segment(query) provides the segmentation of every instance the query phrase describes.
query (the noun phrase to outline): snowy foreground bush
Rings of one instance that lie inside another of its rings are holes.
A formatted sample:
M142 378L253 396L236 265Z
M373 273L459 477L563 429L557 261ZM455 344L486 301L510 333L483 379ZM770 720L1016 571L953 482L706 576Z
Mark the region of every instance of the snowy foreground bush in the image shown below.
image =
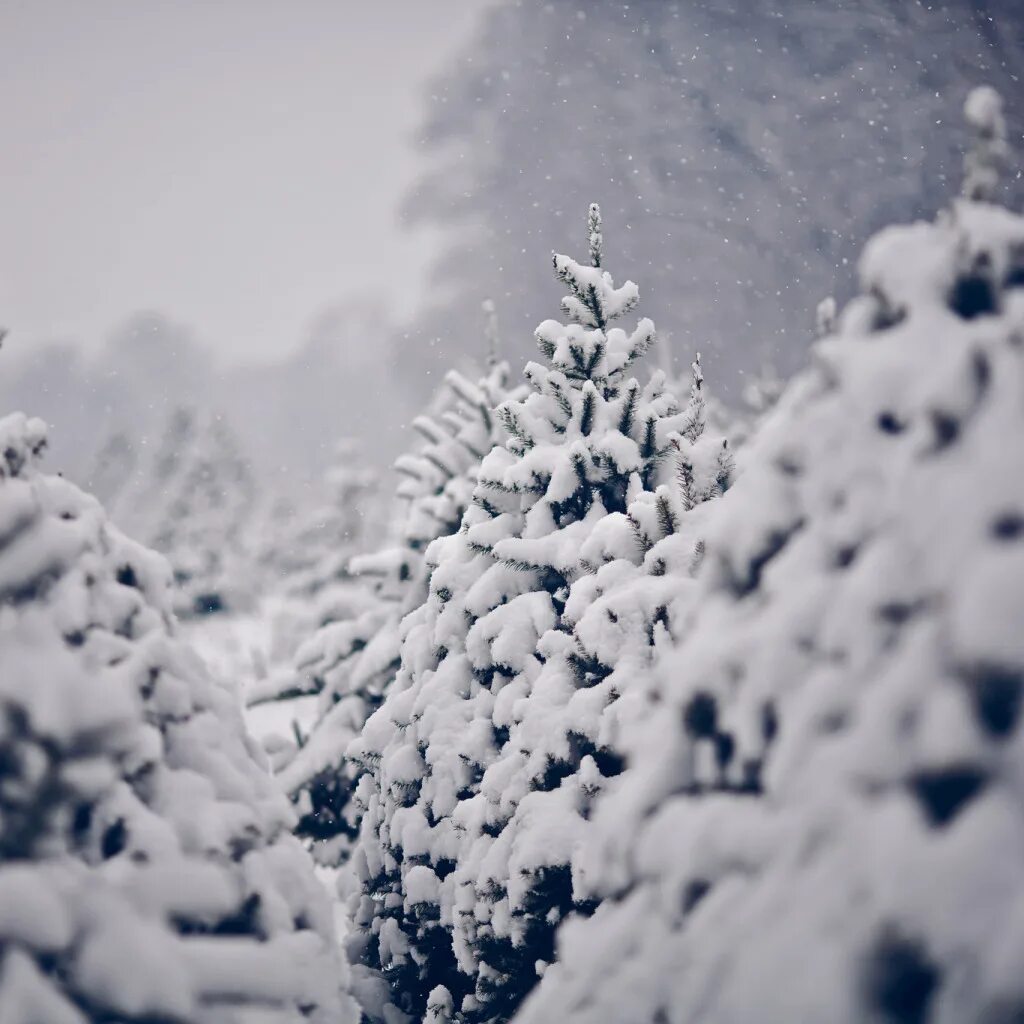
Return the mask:
M6 1024L80 1024L84 1022L354 1022L358 1016L342 990L345 975L335 957L330 910L298 841L290 835L291 809L252 757L233 694L208 676L203 666L174 636L169 569L162 558L126 539L108 523L98 503L61 478L41 474L36 462L45 445L45 427L17 413L0 420L0 1019Z
M645 385L628 374L654 341L654 325L644 318L630 333L613 324L639 301L635 283L616 286L603 266L600 212L591 208L589 265L556 255L555 273L571 293L562 302L569 324L546 320L536 331L544 362L526 366L527 392L497 409L509 439L483 458L472 499L457 533L435 540L426 555L433 568L427 601L405 619L398 679L348 752L366 769L356 796L366 811L353 861L363 889L354 899L355 949L362 963L384 973L394 1005L415 1019L443 1020L455 1009L464 1021L507 1020L553 956L554 931L566 913L593 909L580 899L571 864L572 851L586 840L591 804L623 762L615 748L618 697L646 670L657 641L667 636L699 555L697 527L701 505L729 485L732 458L725 442L706 432L701 370L695 365L690 402L682 409L657 372Z
M575 874L606 900L591 919L571 921L559 933L558 958L517 1020L590 1024L789 1024L793 1022L995 1024L1024 1018L1024 735L1020 729L1024 646L1024 219L987 202L1001 149L997 99L983 90L967 106L983 142L968 162L967 196L934 222L888 229L871 241L860 264L863 293L846 307L834 334L817 345L811 368L794 381L746 454L744 471L709 521L703 571L681 643L661 657L649 709L630 729L630 768L605 795L594 818L602 842L576 851Z

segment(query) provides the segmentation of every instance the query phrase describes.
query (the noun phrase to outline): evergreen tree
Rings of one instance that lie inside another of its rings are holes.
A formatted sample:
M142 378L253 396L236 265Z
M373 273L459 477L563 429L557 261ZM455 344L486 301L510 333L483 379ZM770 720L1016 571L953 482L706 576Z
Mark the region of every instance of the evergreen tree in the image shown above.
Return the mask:
M837 309L835 299L829 296L819 302L816 308L816 315L815 319L816 333L819 338L828 336L834 332L836 324L836 317Z
M421 440L416 450L400 457L396 466L401 476L397 494L400 529L398 542L351 560L348 567L357 588L359 613L341 621L327 622L301 645L289 670L252 688L251 705L317 695L318 713L309 735L296 734L297 745L275 744L278 779L300 808L299 834L311 841L318 859L334 865L344 858L358 825L358 808L352 799L358 769L344 755L370 713L378 707L398 670L403 618L426 600L429 567L424 554L432 541L456 531L471 497L481 458L506 436L493 411L508 396L508 365L498 360L496 328L492 306L486 310L487 373L475 383L453 370L447 375L435 415L421 415L412 424Z
M16 414L0 419L0 1017L10 1024L84 1024L88 1022L234 1024L242 1020L348 1022L357 1020L334 954L331 919L305 853L289 833L291 809L253 758L232 691L208 675L202 663L175 637L169 566L160 556L128 540L109 524L99 504L62 478L44 475L37 466L47 438L43 423Z
M176 583L175 611L184 618L207 615L246 606L251 602L255 581L251 568L248 530L258 491L250 466L225 421L217 415L204 415L185 406L172 411L151 462L136 476L133 486L123 490L116 508L132 528L171 562Z
M985 86L973 89L966 100L964 113L974 137L972 146L965 152L962 194L969 199L991 202L995 197L1002 173L1008 163L1009 149L1001 96L993 88Z
M280 687L279 699L294 689L287 681L293 677L292 663L298 646L322 625L355 619L365 611L365 587L352 571L350 561L367 550L382 533L378 523L377 475L361 461L358 444L345 438L335 445L335 455L316 498L307 509L299 510L271 506L258 530L263 536L257 541L259 565L266 580L263 584L263 614L270 628L269 669L256 692L265 695Z
M649 716L634 720L628 770L597 806L595 842L576 865L605 899L599 917L564 928L558 960L520 1016L524 1024L688 1024L695 1021L903 1023L1012 1021L1024 1013L1024 988L1017 965L1024 954L1024 833L1021 710L1024 691L1024 363L1021 344L1024 218L981 199L972 187L934 222L886 229L868 244L859 267L862 287L752 443L744 472L711 519L699 587L680 645L665 653ZM997 109L986 93L972 96L967 113ZM982 146L1000 135L983 119Z
M785 382L770 362L765 362L753 374L746 374L740 397L741 401L737 407L728 406L713 395L707 397L707 426L728 438L731 451L742 460L742 451L756 434L783 392Z
M571 291L562 304L570 324L547 320L535 332L545 361L526 366L528 393L497 410L510 438L486 457L459 532L434 542L427 554L433 568L427 602L406 618L398 680L350 750L369 771L360 782L359 798L366 811L354 861L364 886L355 903L355 953L387 976L396 1005L417 1017L455 1011L454 1021L506 1021L551 958L555 924L578 903L568 866L572 847L583 833L590 798L620 766L610 742L611 706L641 660L669 619L663 583L676 590L696 556L696 539L682 527L687 511L728 484L729 449L704 437L703 378L696 363L691 401L682 411L659 373L644 387L628 373L654 340L654 325L644 318L630 334L613 323L636 306L639 291L631 281L617 288L604 267L600 213L595 204L588 215L589 266L556 254L555 274ZM614 594L642 578L644 586L619 604Z
M363 552L379 531L375 524L377 477L361 460L358 445L350 439L343 439L335 445L333 459L323 478L322 493L311 509L298 513L292 526L282 534L266 538L267 549L262 559L274 578L274 583L284 596L296 598L316 609L315 614L327 621L350 616L356 605L345 600L344 593L351 581L349 562L354 555Z
M131 480L138 467L138 455L136 447L129 434L121 429L111 434L97 453L91 470L88 475L86 482L90 492L107 508L113 507L124 489L130 486Z

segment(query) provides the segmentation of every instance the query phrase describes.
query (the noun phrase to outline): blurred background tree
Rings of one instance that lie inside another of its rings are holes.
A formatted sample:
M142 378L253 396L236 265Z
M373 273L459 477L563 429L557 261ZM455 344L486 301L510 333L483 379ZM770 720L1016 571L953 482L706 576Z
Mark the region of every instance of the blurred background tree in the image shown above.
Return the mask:
M801 365L814 332L814 309L824 295L849 298L851 264L868 236L887 223L917 219L957 188L964 137L959 111L968 89L982 80L1012 95L1024 65L1024 8L966 0L925 4L900 0L797 0L784 6L652 0L584 4L576 0L512 0L492 7L459 60L433 81L421 134L428 167L404 203L407 223L440 229L443 241L427 302L397 339L405 381L421 391L426 372L452 362L454 339L473 338L467 324L481 295L494 296L514 360L533 356L531 313L555 296L545 262L550 249L571 244L577 210L597 196L607 217L626 226L617 239L622 272L645 283L645 304L682 371L699 349L719 395L738 405L746 371L767 361L786 374ZM1020 140L1024 111L1010 104L1010 139Z

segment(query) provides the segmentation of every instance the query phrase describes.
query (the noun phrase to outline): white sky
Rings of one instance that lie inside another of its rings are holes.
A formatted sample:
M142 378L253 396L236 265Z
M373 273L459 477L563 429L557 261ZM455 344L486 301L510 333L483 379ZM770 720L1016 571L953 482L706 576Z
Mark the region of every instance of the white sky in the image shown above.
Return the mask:
M230 360L274 356L298 344L316 313L350 294L382 292L395 309L407 311L421 283L430 239L402 234L394 223L397 201L416 171L412 139L422 108L424 81L464 44L484 0L0 0L0 320L22 344L59 338L93 347L132 311L155 309L189 325Z

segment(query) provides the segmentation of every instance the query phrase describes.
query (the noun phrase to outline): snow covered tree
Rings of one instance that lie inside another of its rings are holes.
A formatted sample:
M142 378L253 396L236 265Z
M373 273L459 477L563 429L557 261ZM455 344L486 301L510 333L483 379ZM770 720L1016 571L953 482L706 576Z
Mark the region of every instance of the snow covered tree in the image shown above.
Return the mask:
M653 323L643 318L631 333L613 324L637 305L638 289L631 281L617 288L604 266L600 212L595 204L588 215L589 266L556 254L554 272L571 293L562 301L569 324L546 320L535 332L545 362L526 366L527 394L498 408L509 439L486 457L459 532L434 542L426 555L433 568L427 602L405 619L399 678L349 751L367 768L357 795L366 812L353 862L364 886L355 900L355 953L387 976L395 1005L414 1016L472 1022L507 1020L552 956L555 924L579 903L568 868L572 848L584 832L590 798L618 768L611 707L668 623L671 598L684 584L698 549L695 535L683 524L690 510L728 484L729 448L704 435L703 377L695 363L691 402L683 410L665 389L661 371L644 387L629 372L655 338Z
M315 613L326 621L351 615L356 606L342 596L351 580L348 563L354 555L365 551L380 531L375 523L377 475L361 461L358 443L346 438L336 443L331 464L324 475L322 491L312 508L298 512L290 529L267 538L263 561L274 578L274 583L286 596L298 598L315 607Z
M357 1017L335 955L331 918L305 852L290 833L291 809L253 757L233 692L208 675L202 663L178 640L170 607L171 575L164 558L128 540L109 524L100 505L63 478L45 475L36 466L47 439L44 424L16 413L0 420L0 1015L6 1024L152 1023L231 1024L253 1020L355 1024Z
M226 422L217 415L203 415L185 406L173 410L149 465L141 471L115 504L115 514L170 560L178 587L174 608L181 617L203 616L246 604L252 597L251 554L247 549L247 530L256 501L257 489L250 466Z
M755 373L745 373L739 404L729 406L714 395L708 395L706 419L708 427L728 438L731 451L742 462L743 450L767 417L783 392L785 382L770 362L764 362Z
M86 479L86 485L91 493L106 507L112 507L124 489L129 486L132 478L138 467L138 451L130 435L125 430L117 430L109 436L97 453L92 467Z
M255 531L261 575L262 616L266 621L270 637L265 666L260 667L261 678L249 692L249 700L273 694L279 701L306 692L293 688L293 661L297 648L322 625L358 618L366 609L366 588L351 570L351 560L371 548L382 535L377 474L362 461L359 444L349 438L335 444L334 458L313 500L299 509L282 507L279 501L270 506ZM295 724L308 733L309 716L296 705Z
M965 116L974 135L973 143L965 155L962 194L969 199L991 201L994 197L1009 156L1009 149L1001 95L994 89L985 85L972 90L965 105Z
M831 334L835 331L837 310L835 299L831 295L820 301L816 307L815 324L817 337L821 338Z
M358 590L359 613L341 621L327 622L301 645L289 669L252 687L249 697L251 705L318 695L318 709L310 735L297 734L298 744L273 743L279 781L298 804L301 814L298 834L311 841L318 859L333 865L342 860L357 829L358 809L352 799L357 770L344 753L370 713L379 705L398 670L403 618L426 600L428 571L425 553L432 540L456 531L471 498L481 458L506 436L494 410L508 397L509 365L498 360L493 306L488 306L485 337L488 353L488 372L475 383L454 371L448 372L435 414L417 417L413 425L421 440L416 450L400 457L396 466L402 478L397 490L399 541L372 553L354 557L348 566Z
M870 241L859 266L863 293L847 305L833 335L817 343L811 367L793 382L754 441L742 477L719 504L708 530L704 564L681 644L665 654L650 714L633 719L630 766L594 814L603 842L580 854L596 891L608 897L593 920L568 923L560 935L559 958L519 1017L523 1024L690 1024L696 1020L909 1024L1010 1021L1024 1014L1024 860L1022 703L1024 668L1024 218L991 203L964 198L934 222L889 228Z

